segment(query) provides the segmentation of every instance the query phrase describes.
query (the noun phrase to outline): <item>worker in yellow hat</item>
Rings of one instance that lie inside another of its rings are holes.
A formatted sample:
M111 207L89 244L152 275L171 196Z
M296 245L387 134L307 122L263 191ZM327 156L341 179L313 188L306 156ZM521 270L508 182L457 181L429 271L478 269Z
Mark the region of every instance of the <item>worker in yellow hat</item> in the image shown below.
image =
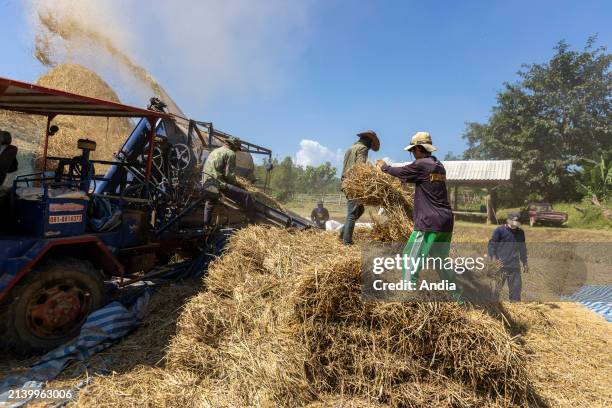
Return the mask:
M404 150L409 151L414 156L415 160L409 164L399 167L390 166L382 160L378 160L376 164L382 171L395 177L406 183L411 183L415 184L414 207L414 228L404 249L404 254L414 259L430 257L448 259L454 223L454 216L448 198L446 183L446 172L442 163L431 154L438 149L433 145L431 136L428 132L420 131L412 137L410 143ZM412 262L404 270L404 280L410 279L415 287L418 280L418 276L423 263ZM438 270L441 279L454 283L454 271L448 270ZM459 298L459 292L455 292L454 296Z

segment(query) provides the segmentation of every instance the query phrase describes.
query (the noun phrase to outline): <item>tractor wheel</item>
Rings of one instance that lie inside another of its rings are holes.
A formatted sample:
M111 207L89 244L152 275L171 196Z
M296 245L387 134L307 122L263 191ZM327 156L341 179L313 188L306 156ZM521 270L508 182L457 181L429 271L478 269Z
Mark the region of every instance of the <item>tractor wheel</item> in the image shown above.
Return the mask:
M102 306L105 296L104 282L102 273L94 268L90 262L71 258L59 260L51 260L37 267L12 289L12 301L6 313L6 332L10 347L21 353L34 353L47 351L63 344L77 335L81 326L89 314Z

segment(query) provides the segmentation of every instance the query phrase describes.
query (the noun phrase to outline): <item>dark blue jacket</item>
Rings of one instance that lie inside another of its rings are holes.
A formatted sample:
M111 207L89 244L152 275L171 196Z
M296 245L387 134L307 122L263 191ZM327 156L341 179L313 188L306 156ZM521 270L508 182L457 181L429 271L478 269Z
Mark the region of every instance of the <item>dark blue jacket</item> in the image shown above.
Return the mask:
M520 262L527 266L527 248L526 248L524 231L520 228L513 229L506 225L503 225L496 228L488 244L488 252L489 256L498 258L503 264L504 268L520 269Z

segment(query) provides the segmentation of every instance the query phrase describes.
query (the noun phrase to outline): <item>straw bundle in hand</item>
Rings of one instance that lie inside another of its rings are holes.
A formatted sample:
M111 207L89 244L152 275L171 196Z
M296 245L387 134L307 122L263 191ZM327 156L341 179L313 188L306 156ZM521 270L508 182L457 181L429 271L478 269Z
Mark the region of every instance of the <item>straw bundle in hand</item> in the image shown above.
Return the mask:
M342 187L348 198L354 199L367 206L382 207L385 211L384 216L373 216L374 226L370 234L370 239L381 241L402 241L408 238L413 228L413 191L410 187L403 185L398 179L387 174L369 164L358 164L343 178Z

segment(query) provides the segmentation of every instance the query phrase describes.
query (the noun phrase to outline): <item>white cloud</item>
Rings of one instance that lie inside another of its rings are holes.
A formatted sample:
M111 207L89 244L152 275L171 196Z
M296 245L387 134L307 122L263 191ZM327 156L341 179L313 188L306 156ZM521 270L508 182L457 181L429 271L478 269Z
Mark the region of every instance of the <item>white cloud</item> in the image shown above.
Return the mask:
M300 143L300 148L295 155L295 163L301 166L316 166L324 163L328 161L337 166L342 163L343 153L341 149L333 150L316 141L308 139L302 139Z

